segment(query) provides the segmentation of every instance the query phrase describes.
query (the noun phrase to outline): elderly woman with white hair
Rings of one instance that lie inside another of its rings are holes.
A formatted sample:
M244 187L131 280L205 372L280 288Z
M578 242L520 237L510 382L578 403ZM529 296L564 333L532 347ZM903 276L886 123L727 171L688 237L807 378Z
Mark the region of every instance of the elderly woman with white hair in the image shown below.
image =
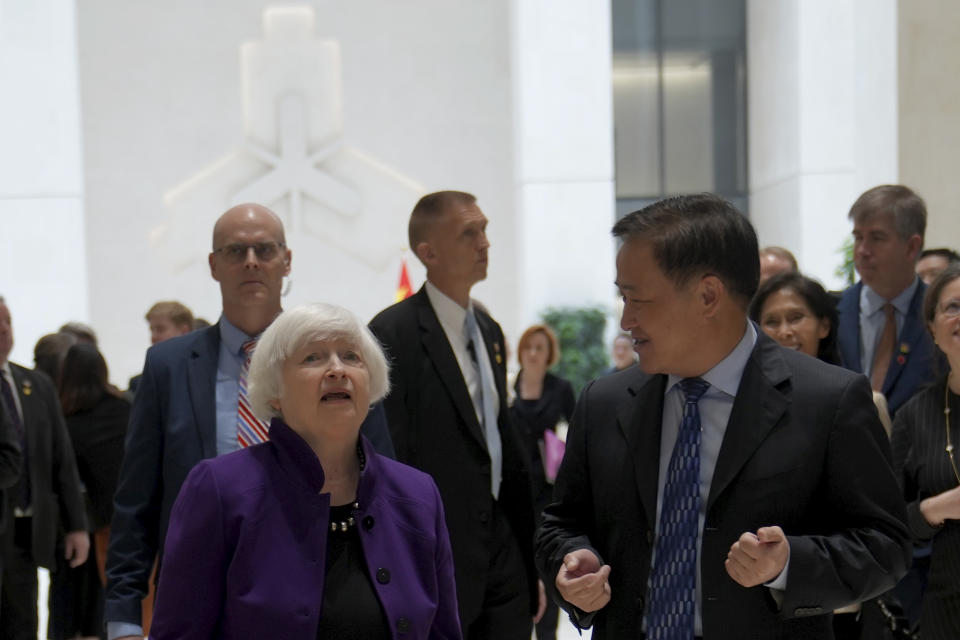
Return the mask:
M150 638L364 638L461 638L451 552L439 491L428 475L377 454L359 430L370 405L388 393L388 367L380 346L354 314L333 305L311 304L282 313L262 335L249 368L249 399L256 415L271 419L269 442L201 462L190 473L172 510Z

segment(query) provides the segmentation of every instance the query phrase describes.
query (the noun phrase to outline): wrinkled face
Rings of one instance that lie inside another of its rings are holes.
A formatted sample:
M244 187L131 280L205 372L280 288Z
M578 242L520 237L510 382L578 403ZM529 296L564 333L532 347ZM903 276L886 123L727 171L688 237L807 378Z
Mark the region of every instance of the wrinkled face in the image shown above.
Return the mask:
M814 357L818 356L819 342L828 335L830 328L828 318L817 318L801 296L791 289L783 288L769 295L765 301L760 314L760 326L763 331L782 346L803 352Z
M539 331L529 337L520 351L520 355L521 367L528 370L544 370L547 368L550 356L550 345L549 340L545 334Z
M488 221L482 211L474 204L457 204L435 222L427 235L427 239L431 252L428 268L444 273L445 277L458 283L470 286L485 279L487 274L489 242L485 232Z
M6 362L13 345L13 333L11 315L9 309L5 303L0 302L0 364Z
M785 259L769 253L760 256L760 278L759 283L761 284L770 278L781 273L791 272L793 269L791 263Z
M853 231L854 243L854 260L856 269L864 283L877 290L893 287L907 279L914 271L914 263L923 241L917 235L905 240L897 234L892 216L886 215L875 215L855 223Z
M951 363L951 368L955 369L960 359L960 278L956 278L944 287L939 297L937 310L930 327L936 344L948 357Z
M149 326L151 337L151 344L155 344L180 335L187 333L190 329L181 325L176 325L168 317L162 316L152 316L149 321Z
M944 256L938 255L929 255L917 261L916 268L916 273L925 284L930 285L940 273L946 269L949 265L949 261Z
M239 306L280 305L283 277L289 274L291 252L281 244L283 235L278 220L264 210L256 208L232 210L218 221L217 230L214 240L214 250L208 258L213 278L219 282L224 306Z
M634 338L634 349L639 357L639 365L644 372L674 374L686 377L701 374L696 370L697 342L703 339L695 293L696 284L693 280L680 289L664 275L655 259L649 242L641 239L628 239L619 251L617 259L617 282L624 304L621 327Z
M282 374L281 395L274 405L281 413L288 425L309 440L326 437L356 437L370 405L369 373L363 360L359 346L350 341L339 339L311 341L290 355L283 364Z

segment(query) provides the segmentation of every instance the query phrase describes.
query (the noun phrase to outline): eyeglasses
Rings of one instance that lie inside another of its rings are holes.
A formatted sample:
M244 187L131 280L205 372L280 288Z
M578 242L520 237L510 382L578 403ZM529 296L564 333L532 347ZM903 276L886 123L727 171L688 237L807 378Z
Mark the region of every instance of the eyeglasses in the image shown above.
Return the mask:
M284 247L284 244L280 242L261 242L248 244L239 243L226 245L214 250L213 253L222 255L227 262L235 264L245 261L248 255L249 250L253 249L258 260L262 262L267 262L276 258Z
M945 303L939 305L939 312L949 318L957 317L960 313L960 299L953 299Z

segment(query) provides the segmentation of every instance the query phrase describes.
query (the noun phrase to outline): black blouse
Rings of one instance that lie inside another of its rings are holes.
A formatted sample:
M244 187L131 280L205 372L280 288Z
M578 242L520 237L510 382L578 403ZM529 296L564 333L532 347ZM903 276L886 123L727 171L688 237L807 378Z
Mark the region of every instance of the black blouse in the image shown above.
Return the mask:
M520 432L531 466L531 477L535 497L540 497L546 490L548 494L550 488L545 479L543 463L540 452L540 444L543 440L544 430L554 430L560 420L571 421L575 400L571 384L566 380L550 373L546 374L541 395L538 399L528 400L521 398L519 391L521 378L524 372L520 370L515 385L516 395L511 411L515 423Z
M337 531L328 533L325 580L317 639L368 640L387 639L391 637L384 612L378 598L368 572L357 528L353 526L345 532ZM330 517L332 522L346 521L351 515L352 505L331 506Z

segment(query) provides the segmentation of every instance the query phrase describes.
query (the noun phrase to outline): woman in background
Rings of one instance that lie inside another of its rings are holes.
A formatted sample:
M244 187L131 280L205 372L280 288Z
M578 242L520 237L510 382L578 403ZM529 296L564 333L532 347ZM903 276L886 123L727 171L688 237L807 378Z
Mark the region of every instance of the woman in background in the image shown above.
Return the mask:
M774 275L760 286L750 306L750 316L766 334L783 346L801 351L831 364L840 364L836 334L837 321L836 302L818 282L796 272Z
M910 527L916 541L932 544L927 581L921 603L920 630L923 640L960 639L960 471L957 460L960 443L960 267L953 265L942 272L929 287L924 298L924 318L937 346L947 356L949 372L934 384L919 392L898 410L894 423L892 442L894 464L903 484Z
M49 634L51 639L72 638L78 633L84 637L102 637L103 588L105 584L104 568L113 500L124 449L124 439L130 412L130 404L115 387L109 384L107 364L95 345L81 342L71 346L64 357L58 383L59 395L77 462L78 471L85 488L88 508L88 518L93 538L93 561L74 569L63 568L72 575L65 582L52 581Z
M543 509L552 499L552 477L548 477L544 457L546 432L556 433L557 424L569 422L573 411L575 400L571 384L566 380L548 372L548 368L556 364L560 357L558 341L552 329L542 323L529 327L522 335L518 344L518 358L521 368L515 382L515 398L510 411L523 440L531 467L531 480L538 522ZM556 604L548 600L546 612L536 625L537 640L553 640L556 636L558 609Z

